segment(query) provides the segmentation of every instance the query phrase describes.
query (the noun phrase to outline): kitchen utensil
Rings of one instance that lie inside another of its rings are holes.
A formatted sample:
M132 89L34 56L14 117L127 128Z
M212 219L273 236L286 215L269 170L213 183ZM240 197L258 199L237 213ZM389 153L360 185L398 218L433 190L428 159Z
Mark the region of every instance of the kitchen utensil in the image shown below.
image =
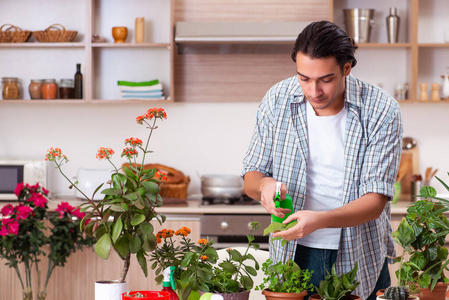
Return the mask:
M407 149L411 149L415 147L417 145L417 141L414 138L410 137L404 137L402 141L402 148L403 150Z
M409 171L412 167L412 164L411 160L404 160L399 166L398 174L397 177L396 182L401 181Z
M350 37L353 38L356 43L368 43L370 40L371 29L374 23L373 17L375 9L356 9L344 9L344 13L346 29L347 32Z
M201 178L201 188L202 196L208 198L238 198L242 196L243 192L243 180L240 176L236 175L202 175Z

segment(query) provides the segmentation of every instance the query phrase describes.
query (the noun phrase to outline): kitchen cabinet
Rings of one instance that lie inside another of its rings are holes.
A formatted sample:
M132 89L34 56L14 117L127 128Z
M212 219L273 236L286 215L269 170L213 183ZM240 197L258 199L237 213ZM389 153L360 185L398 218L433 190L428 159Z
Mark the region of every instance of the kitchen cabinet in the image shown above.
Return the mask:
M96 280L113 280L118 278L122 269L123 263L116 253L112 251L108 260L104 260L98 257L93 249L85 249L72 254L69 258L65 267L58 267L54 270L48 286L47 295L47 300L66 299L93 299L94 291L94 284ZM0 260L0 299L5 300L12 300L21 299L22 295L22 290L19 281L15 272L4 264L5 260ZM150 269L150 264L148 261L149 271L149 276L145 277L134 255L132 260L129 272L127 276L128 290L161 290L162 286L156 284L154 280L155 276L153 270ZM162 225L155 221L154 227L155 233L164 228L176 230L184 226L189 227L191 231L190 237L193 242L197 242L200 237L200 217L193 215L172 215L168 214L166 222ZM43 258L40 266L42 275L46 273L46 258ZM33 278L36 279L36 275L32 274Z
M173 10L174 0L133 0L124 2L119 0L86 0L68 1L44 0L37 2L29 0L18 1L3 1L0 5L0 19L4 22L13 24L23 29L32 31L43 30L52 24L61 23L68 30L77 30L78 34L73 42L65 43L39 43L32 38L27 43L0 43L0 77L17 77L21 79L23 89L22 98L26 100L30 99L28 88L31 79L44 78L73 78L77 63L81 63L82 68L84 88L82 100L33 100L32 103L86 103L129 102L134 100L121 100L117 80L139 81L160 80L164 89L164 97L158 100L174 101L173 66ZM135 43L134 31L136 17L145 17L145 43ZM129 30L124 44L113 43L112 30L113 26L126 26ZM107 41L92 43L91 37L94 33ZM10 100L1 103L31 103L27 101Z

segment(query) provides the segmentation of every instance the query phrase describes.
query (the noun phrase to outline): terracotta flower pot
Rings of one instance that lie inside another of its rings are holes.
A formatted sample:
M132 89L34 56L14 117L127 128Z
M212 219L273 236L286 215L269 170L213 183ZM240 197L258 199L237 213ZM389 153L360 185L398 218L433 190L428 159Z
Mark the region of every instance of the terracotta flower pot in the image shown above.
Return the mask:
M420 291L421 291L420 298L422 300L444 300L446 295L446 291L448 287L449 284L441 283L443 282L438 282L432 292L430 289L425 289L421 288Z
M309 300L319 300L323 299L318 295L320 294L314 294L309 297ZM350 295L350 299L353 300L363 300L362 298L356 295Z
M302 300L307 295L307 291L304 291L300 293L287 293L273 292L266 289L265 288L262 292L263 296L264 294L267 300Z
M122 294L122 300L169 300L170 296L170 294L166 292L160 291L132 291L128 293L126 293L126 292ZM143 297L138 296L135 294L139 294L143 296ZM135 295L137 296L132 296Z

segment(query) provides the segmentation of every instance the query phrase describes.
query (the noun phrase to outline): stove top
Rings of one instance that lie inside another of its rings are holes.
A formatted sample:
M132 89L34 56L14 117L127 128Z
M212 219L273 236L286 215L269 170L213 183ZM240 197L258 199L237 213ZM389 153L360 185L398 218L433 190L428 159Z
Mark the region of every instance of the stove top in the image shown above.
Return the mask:
M259 201L253 199L246 195L242 195L241 197L236 197L232 198L226 197L202 197L202 205L214 205L218 204L233 205L260 205Z

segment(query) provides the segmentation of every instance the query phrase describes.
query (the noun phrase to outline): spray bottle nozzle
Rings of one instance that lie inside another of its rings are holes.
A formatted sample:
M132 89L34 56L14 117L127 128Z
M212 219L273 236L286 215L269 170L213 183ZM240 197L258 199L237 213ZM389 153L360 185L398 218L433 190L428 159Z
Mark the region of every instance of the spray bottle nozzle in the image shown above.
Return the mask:
M281 192L281 182L276 182L276 188L274 200L275 208L279 208L280 206L281 197L280 199Z
M174 277L174 272L176 268L175 266L169 266L171 267L167 267L163 272L164 279L163 280L163 287L171 287L174 291L176 288Z

